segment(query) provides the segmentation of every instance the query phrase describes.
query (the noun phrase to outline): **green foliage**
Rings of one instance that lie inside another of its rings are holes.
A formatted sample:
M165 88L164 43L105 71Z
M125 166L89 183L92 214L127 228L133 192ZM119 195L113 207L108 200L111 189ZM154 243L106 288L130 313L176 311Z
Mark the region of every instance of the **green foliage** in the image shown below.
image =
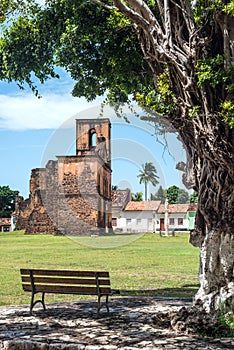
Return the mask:
M168 199L168 203L171 204L184 204L189 202L192 203L197 203L197 194L195 191L189 198L189 193L185 190L174 185L165 190L160 186L157 192L153 195L151 193L151 200L159 200L164 203L166 198Z
M187 191L178 187L174 185L170 187L166 190L166 195L169 204L183 204L188 203L189 199L189 195Z
M19 193L19 191L12 190L8 187L10 186L0 186L0 217L4 218L8 218L11 217L12 212L14 212L15 208L15 198Z
M224 338L229 337L233 338L234 336L234 313L232 312L228 312L227 313L225 304L221 304L218 309L215 322L213 326L203 330L202 335L205 336L209 336L217 338Z
M28 0L26 4L24 0L1 0L0 5L0 23L5 21L5 20L11 16L15 15L20 12L24 10L26 6L26 7L31 6L31 2L33 2L33 0Z
M221 109L220 114L225 122L228 123L231 128L234 128L234 103L229 100L225 100L221 105Z
M224 65L224 58L222 55L218 54L216 57L207 59L208 60L199 61L197 66L198 70L197 72L198 80L198 85L199 87L208 82L213 87L214 87L223 82L225 77L224 76L223 63Z
M221 306L219 309L217 314L218 322L217 326L215 330L215 335L219 337L234 337L234 313L232 312L227 313L225 310L225 307Z
M189 117L192 118L198 114L201 109L201 107L197 105L196 105L192 107L189 112Z
M132 194L132 201L134 201L138 202L143 201L143 192L137 192L134 194Z
M162 115L174 113L173 112L175 108L174 97L171 87L167 69L163 73L158 76L157 83L157 89L150 90L146 89L141 92L137 92L135 96L136 101L138 102L140 106L149 108L149 109Z
M125 16L119 12L118 12L115 10L113 10L107 20L108 27L109 26L113 28L120 29L127 27L125 26L130 26L131 24L130 20Z
M195 190L190 196L189 198L189 202L192 203L198 203L198 194Z
M164 203L165 201L166 196L165 195L165 191L162 187L161 185L160 185L157 192L153 195L152 193L151 196L151 200L158 200Z
M178 202L177 201L179 189L177 186L174 185L170 187L166 190L166 196L168 200L169 205L170 204L174 204Z
M230 3L224 6L224 12L225 12L230 15L233 16L234 16L234 1L232 1L234 0L230 1Z
M179 189L177 199L177 203L182 204L188 203L189 199L189 195L187 191L183 189Z
M109 91L109 101L123 103L128 100L129 96L134 90L140 91L142 86L153 86L153 80L149 67L143 59L141 51L135 35L124 16L114 11L109 12L91 2L84 0L79 1L73 0L48 0L45 8L31 7L12 20L11 25L3 30L0 43L0 79L9 81L16 80L22 88L26 82L33 90L38 95L35 81L43 82L51 77L58 77L55 72L55 65L64 67L76 82L72 94L77 97L84 96L89 100L93 100L96 96L100 96Z
M56 16L64 23L61 29L59 44L55 43L56 61L57 64L64 67L70 73L72 78L77 81L73 89L73 95L78 97L85 96L89 101L94 99L97 96L101 96L108 91L108 96L107 101L113 105L116 103L121 104L127 102L132 91L133 86L136 88L142 85L150 85L151 78L147 64L143 61L141 52L135 36L129 25L129 21L115 11L106 11L91 2L80 1L78 5L76 0L65 0L62 7L55 0L53 7L45 11L42 15L51 18L50 12L56 11ZM54 33L55 38L58 35ZM55 29L57 25L55 22Z
M214 88L219 84L225 84L225 89L228 91L234 91L234 69L233 67L229 67L225 69L224 68L225 57L222 55L218 54L218 55L212 58L207 59L198 61L197 68L198 85L199 87L207 83L208 83Z
M48 41L48 33L41 27L36 24L34 18L18 17L14 21L15 24L4 30L5 35L0 40L0 79L5 79L10 82L14 80L18 81L20 87L23 88L24 83L27 83L35 94L38 95L38 92L34 82L35 77L39 79L42 84L49 76L54 77L58 77L54 71L53 53L50 48L50 44ZM35 75L31 75L33 71Z
M181 98L178 87L172 85L171 81L176 81L175 70L172 66L177 63L167 66L155 60L158 75L153 77L152 71L143 56L139 42L130 22L127 17L115 10L109 11L91 1L83 0L47 0L45 6L41 7L33 0L2 0L0 6L0 22L6 20L1 27L0 46L0 80L17 81L22 89L26 83L38 96L37 84L38 80L43 83L50 78L58 77L55 66L63 67L76 82L72 92L74 96L80 97L84 96L89 101L108 92L107 102L119 106L129 101L129 96L136 100L138 104L163 116L173 117L176 111L176 99ZM217 95L220 99L217 104L222 101L223 95L219 94L219 90L234 91L234 67L225 68L225 53L221 50L222 44L212 45L214 25L215 17L219 10L233 15L234 1L225 2L220 0L211 1L199 0L194 11L194 15L200 38L209 38L206 49L198 51L198 57L207 57L198 61L197 68L198 86L208 85L217 90ZM146 0L160 24L164 21L158 8L156 0ZM195 101L196 105L191 107L189 116L193 117L201 112L199 101ZM105 4L113 5L112 1L106 0Z
M206 21L207 21L210 16L210 21L212 21L212 17L216 11L222 11L226 12L231 11L231 9L229 10L230 6L232 9L232 5L233 1L229 2L231 3L225 6L224 1L220 0L214 0L210 1L204 0L199 0L194 11L194 19L195 23L200 24L200 25Z
M9 9L10 5L10 0L2 0L0 4L0 22L3 22L6 18L6 13Z

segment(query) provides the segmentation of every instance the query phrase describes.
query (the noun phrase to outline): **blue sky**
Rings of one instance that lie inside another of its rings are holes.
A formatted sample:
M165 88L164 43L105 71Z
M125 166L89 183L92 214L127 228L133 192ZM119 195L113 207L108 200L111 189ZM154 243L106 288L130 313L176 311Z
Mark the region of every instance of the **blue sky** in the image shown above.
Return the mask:
M0 186L9 185L11 189L18 190L26 198L29 194L29 184L31 169L44 166L49 159L56 159L56 155L66 155L75 154L75 118L95 118L99 117L101 98L89 103L84 99L75 98L71 96L73 82L65 72L60 70L61 79L49 80L44 86L38 85L42 98L38 99L27 89L22 91L13 83L0 82L0 143L1 159ZM123 120L116 117L113 110L105 107L103 116L111 119L112 129L112 168L113 172L112 183L120 188L130 188L133 192L144 191L144 186L140 185L137 176L142 164L149 161L153 162L157 169L161 185L166 188L174 184L183 188L181 177L182 173L175 169L176 163L181 160L185 160L185 153L175 134L170 134L166 136L169 149L169 153L165 148L165 141L162 137L157 142L152 125L142 121L134 116L126 108L126 113L132 123L128 124ZM151 187L149 192L155 193L159 187Z

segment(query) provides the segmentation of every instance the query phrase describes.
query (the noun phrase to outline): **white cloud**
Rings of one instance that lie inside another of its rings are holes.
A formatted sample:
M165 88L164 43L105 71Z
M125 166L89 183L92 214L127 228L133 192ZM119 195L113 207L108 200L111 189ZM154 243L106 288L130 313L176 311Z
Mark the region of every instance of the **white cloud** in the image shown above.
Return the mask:
M90 107L98 104L98 102L89 103L83 98L75 98L68 94L60 95L62 94L48 94L39 99L38 99L32 94L28 93L21 95L6 95L0 94L0 129L11 130L43 129L53 129L57 128L65 121L72 116Z

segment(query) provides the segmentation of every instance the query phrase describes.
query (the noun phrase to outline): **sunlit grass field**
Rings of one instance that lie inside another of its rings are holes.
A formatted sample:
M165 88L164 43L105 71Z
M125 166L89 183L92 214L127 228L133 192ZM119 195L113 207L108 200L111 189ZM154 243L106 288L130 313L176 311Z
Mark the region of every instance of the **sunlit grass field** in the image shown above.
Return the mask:
M81 270L103 270L110 272L112 288L120 289L122 295L144 295L170 297L193 297L198 288L199 250L188 243L190 236L186 233L177 233L175 237L161 237L157 234L133 235L119 235L99 237L73 237L46 235L25 235L22 230L9 233L0 233L0 245L1 249L0 262L0 305L10 305L29 304L30 294L22 291L19 269L22 267ZM61 295L46 295L46 301L73 300L85 297Z

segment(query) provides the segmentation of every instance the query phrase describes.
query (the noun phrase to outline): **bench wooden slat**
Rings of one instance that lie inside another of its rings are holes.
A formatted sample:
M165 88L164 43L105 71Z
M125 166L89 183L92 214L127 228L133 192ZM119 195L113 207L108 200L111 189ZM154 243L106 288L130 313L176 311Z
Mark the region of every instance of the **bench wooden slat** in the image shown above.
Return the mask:
M30 271L32 271L33 275L36 276L36 275L41 276L73 276L80 277L84 276L89 277L95 277L97 273L98 275L98 277L104 277L109 278L109 272L105 272L85 271L78 271L70 270L72 271L66 270L52 270L34 269L21 269L21 275L30 275Z
M81 285L96 285L96 280L94 277L93 279L89 278L81 278L83 279L77 278L73 278L63 277L65 278L54 277L50 276L52 277L34 277L33 280L35 284L39 283L56 284L62 284ZM110 285L110 280L104 279L99 279L99 285ZM27 283L25 282L31 283L31 280L29 276L22 276L22 282Z
M70 286L50 285L52 286L46 285L36 285L34 291L35 292L59 293L66 294L84 294L97 295L98 292L97 287L90 287L80 286L78 287L74 286ZM109 288L100 288L100 294L111 294L111 289ZM33 287L29 284L23 284L23 290L26 291L31 292Z

